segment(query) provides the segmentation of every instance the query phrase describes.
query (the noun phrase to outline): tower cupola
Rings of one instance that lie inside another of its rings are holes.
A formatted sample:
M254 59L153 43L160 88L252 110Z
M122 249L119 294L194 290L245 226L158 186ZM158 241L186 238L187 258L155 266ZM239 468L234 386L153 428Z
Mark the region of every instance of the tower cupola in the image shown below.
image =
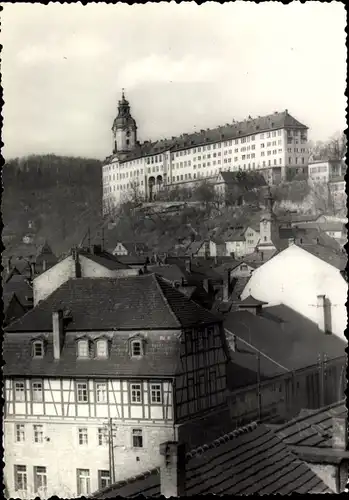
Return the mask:
M137 142L137 126L135 121L131 114L129 102L125 99L124 88L122 92L122 97L118 104L118 114L113 123L112 129L114 140L114 153L127 153L133 150Z

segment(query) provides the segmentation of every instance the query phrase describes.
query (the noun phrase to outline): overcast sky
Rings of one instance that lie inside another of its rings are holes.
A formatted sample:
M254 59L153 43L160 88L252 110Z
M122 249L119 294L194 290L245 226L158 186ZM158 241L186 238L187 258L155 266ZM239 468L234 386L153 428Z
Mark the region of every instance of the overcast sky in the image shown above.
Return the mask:
M346 61L345 34L346 16L344 6L341 2L322 3L309 1L302 5L298 1L286 6L276 2L257 4L250 2L220 4L210 3L198 7L195 3L169 4L121 5L91 4L86 6L54 3L47 6L36 4L4 4L2 13L3 75L4 101L3 155L7 158L35 153L69 154L104 159L112 150L111 126L117 110L117 103L123 86L137 122L140 141L162 138L247 118L288 109L291 114L310 127L310 138L321 141L345 128L345 97Z

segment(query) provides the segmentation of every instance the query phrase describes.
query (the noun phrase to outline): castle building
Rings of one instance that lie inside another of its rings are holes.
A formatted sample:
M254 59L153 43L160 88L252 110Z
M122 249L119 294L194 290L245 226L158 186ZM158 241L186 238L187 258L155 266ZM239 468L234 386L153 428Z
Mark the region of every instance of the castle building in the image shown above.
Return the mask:
M129 199L153 200L159 190L188 185L202 180L215 178L221 171L260 170L271 185L282 180L291 179L298 173L307 174L308 160L307 133L308 128L290 115L287 110L256 118L249 117L245 121L232 123L190 134L186 133L180 136L151 142L147 141L140 143L137 139L137 124L131 113L131 108L123 93L118 105L118 114L113 124L113 154L106 158L103 167L103 204L105 213L111 208Z

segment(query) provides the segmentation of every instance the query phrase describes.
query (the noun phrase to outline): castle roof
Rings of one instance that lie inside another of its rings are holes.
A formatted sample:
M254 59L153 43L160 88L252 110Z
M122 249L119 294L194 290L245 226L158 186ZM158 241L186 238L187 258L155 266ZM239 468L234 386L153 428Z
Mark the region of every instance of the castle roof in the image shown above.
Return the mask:
M175 152L193 147L206 145L229 140L236 139L254 134L280 129L289 128L303 130L308 130L306 126L294 118L286 110L282 112L277 112L263 117L259 117L254 119L250 117L244 121L231 123L211 129L203 130L191 134L185 133L179 136L152 142L148 141L137 145L135 149L124 157L122 162L125 162L147 156L157 155L167 151Z

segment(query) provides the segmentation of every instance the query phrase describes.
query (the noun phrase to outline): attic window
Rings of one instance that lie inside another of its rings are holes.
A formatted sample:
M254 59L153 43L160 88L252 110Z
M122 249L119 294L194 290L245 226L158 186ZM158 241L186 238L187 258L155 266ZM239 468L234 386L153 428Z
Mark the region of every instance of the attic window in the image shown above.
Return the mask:
M87 339L79 339L77 343L77 352L78 358L80 358L84 359L89 358L89 343Z
M44 344L43 340L35 340L33 343L32 347L33 351L32 350L33 356L33 358L43 358L44 356Z
M143 344L142 340L138 339L136 340L132 340L130 346L131 357L138 357L143 356L144 352L143 348Z
M98 339L96 342L96 357L99 358L107 358L108 356L108 343L107 339Z

